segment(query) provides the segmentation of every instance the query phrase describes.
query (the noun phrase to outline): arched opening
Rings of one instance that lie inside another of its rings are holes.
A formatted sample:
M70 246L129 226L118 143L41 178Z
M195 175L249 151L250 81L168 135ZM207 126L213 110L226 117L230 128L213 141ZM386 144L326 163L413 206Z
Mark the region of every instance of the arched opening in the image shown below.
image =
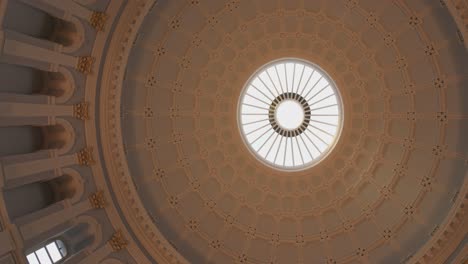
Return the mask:
M20 1L9 1L7 5L7 10L4 21L4 28L8 30L16 32L36 38L53 42L63 45L64 48L70 52L80 47L83 42L83 30L81 23L76 18L70 17L69 21L53 16L49 13L29 5ZM27 19L16 19L20 16L27 17Z
M41 94L42 89L44 80L43 72L39 70L24 66L2 63L0 63L0 93L30 94Z
M42 149L55 149L59 151L59 153L64 153L68 151L72 147L74 143L74 133L73 128L66 120L58 119L56 125L47 126L41 127L43 140L42 141Z
M44 178L37 181L15 186L4 190L4 197L10 219L16 219L33 214L68 199L72 203L79 201L82 196L84 187L82 178L77 171L70 169L63 169L63 175L53 177L53 171L38 174L36 174Z
M36 182L21 186L17 188L4 190L3 196L7 207L7 211L10 219L16 219L26 215L31 214L49 206L55 202L55 199L52 187L48 182Z
M83 41L83 36L82 31L84 30L77 27L81 23L75 18L71 18L75 22L66 21L61 19L55 18L54 22L54 28L49 40L62 45L67 49L71 51L80 47Z
M79 261L83 258L83 254L86 254L85 249L94 250L102 240L101 230L98 223L93 217L87 216L80 216L70 225L65 225L54 231L49 234L53 238L43 240L44 242L37 241L35 245L25 252L29 263L37 263L41 264L46 263L61 263L66 260L75 263L75 259ZM41 253L42 259L37 255ZM45 256L50 256L49 260ZM46 251L42 250L44 247Z
M44 72L42 76L43 82L41 86L42 88L40 92L42 94L56 97L58 103L63 103L67 101L73 94L75 89L74 83L74 79L70 71L63 67L59 67L58 72Z
M70 247L69 249L72 255L80 252L86 248L93 244L94 239L94 235L90 233L90 223L82 222L84 223L80 223L66 231L63 235L63 239L69 243Z
M52 34L54 27L54 18L48 14L44 12L19 1L8 1L7 8L4 19L3 24L3 28L14 31L33 37L41 39L48 39ZM28 19L17 19L20 17L26 18Z
M65 175L58 177L47 182L49 183L49 184L53 194L53 198L54 202L62 201L63 200L68 199L72 199L77 195L79 186L79 183L76 182L77 179L71 175Z
M44 95L51 96L56 98L57 103L65 103L73 94L75 89L73 76L70 71L62 67L59 68L57 72L47 72L25 66L4 63L0 63L0 93L7 93L27 95Z
M0 127L0 157L5 156L17 155L31 153L41 149L43 145L43 134L40 127L26 126L15 126L13 127Z

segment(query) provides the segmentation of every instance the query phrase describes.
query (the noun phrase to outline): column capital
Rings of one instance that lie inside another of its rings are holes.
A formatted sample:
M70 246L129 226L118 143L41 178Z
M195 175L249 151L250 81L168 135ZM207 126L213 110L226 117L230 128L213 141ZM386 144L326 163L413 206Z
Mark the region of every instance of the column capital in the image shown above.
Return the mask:
M108 242L114 251L119 251L123 249L125 249L128 244L128 241L125 239L120 230L117 230L111 238Z
M107 203L106 200L104 193L102 190L101 190L94 193L89 196L89 200L91 204L94 209L101 209L105 207Z
M94 63L95 60L94 57L88 56L80 56L82 57L78 57L77 65L76 66L76 70L84 74L90 74L92 71L92 67Z
M81 165L89 166L94 164L95 162L95 160L93 158L93 148L91 147L88 147L84 148L77 153L78 163Z
M93 28L94 28L98 31L104 31L104 28L107 20L107 16L105 13L101 12L93 12L90 17L89 22Z
M89 103L87 102L80 102L82 103L75 104L73 107L73 114L75 118L82 120L89 120Z

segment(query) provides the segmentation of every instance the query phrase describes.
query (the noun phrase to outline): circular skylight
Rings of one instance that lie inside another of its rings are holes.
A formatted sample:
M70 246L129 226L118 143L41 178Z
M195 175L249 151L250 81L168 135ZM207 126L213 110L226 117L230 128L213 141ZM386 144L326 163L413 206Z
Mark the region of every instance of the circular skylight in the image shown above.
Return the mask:
M326 157L334 147L341 132L343 119L342 101L335 84L325 71L313 63L299 59L288 58L274 61L265 65L255 72L247 82L241 94L238 109L238 120L241 133L244 140L249 149L259 160L272 167L282 170L301 170L315 165Z

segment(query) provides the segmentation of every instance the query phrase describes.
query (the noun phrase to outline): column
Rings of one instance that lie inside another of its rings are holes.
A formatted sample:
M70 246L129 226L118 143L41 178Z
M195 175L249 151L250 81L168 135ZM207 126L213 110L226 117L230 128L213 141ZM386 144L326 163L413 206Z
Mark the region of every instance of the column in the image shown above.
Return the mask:
M62 173L61 169L76 164L89 166L94 163L92 148L87 147L74 154L58 156L56 150L42 151L35 153L0 158L0 188L3 180L3 184L7 186L9 181L24 179L23 182L34 182L40 180L42 175L39 173L50 171L54 171L56 175L61 175Z
M74 105L55 105L55 98L53 97L42 95L5 94L0 93L0 127L29 125L34 126L46 126L55 124L55 118L61 116L74 116Z
M80 58L64 54L59 50L54 50L34 45L34 44L20 40L15 39L5 32L1 32L0 40L2 44L1 53L1 61L7 63L21 65L30 67L45 71L57 72L60 65L72 67L76 67L79 63Z

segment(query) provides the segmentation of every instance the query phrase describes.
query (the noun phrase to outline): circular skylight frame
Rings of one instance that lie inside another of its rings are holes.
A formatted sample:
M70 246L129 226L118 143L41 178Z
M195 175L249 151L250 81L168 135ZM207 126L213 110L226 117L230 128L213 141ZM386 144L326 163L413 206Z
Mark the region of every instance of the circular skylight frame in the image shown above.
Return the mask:
M238 103L237 110L238 127L243 141L252 154L265 165L280 171L299 171L313 167L325 159L336 145L341 135L344 118L342 98L335 82L321 67L309 61L297 58L282 58L270 62L264 65L252 74L243 87ZM294 100L303 106L304 116L303 123L297 129L288 130L276 123L276 109L283 100ZM259 133L261 138L251 138L254 133ZM332 103L334 98L334 103L329 105L320 105L328 101ZM325 91L331 94L326 95L320 94ZM276 152L273 159L272 148ZM288 149L288 139L291 144ZM293 151L296 145L297 150ZM284 155L279 154L284 151ZM291 64L293 68L291 73Z

